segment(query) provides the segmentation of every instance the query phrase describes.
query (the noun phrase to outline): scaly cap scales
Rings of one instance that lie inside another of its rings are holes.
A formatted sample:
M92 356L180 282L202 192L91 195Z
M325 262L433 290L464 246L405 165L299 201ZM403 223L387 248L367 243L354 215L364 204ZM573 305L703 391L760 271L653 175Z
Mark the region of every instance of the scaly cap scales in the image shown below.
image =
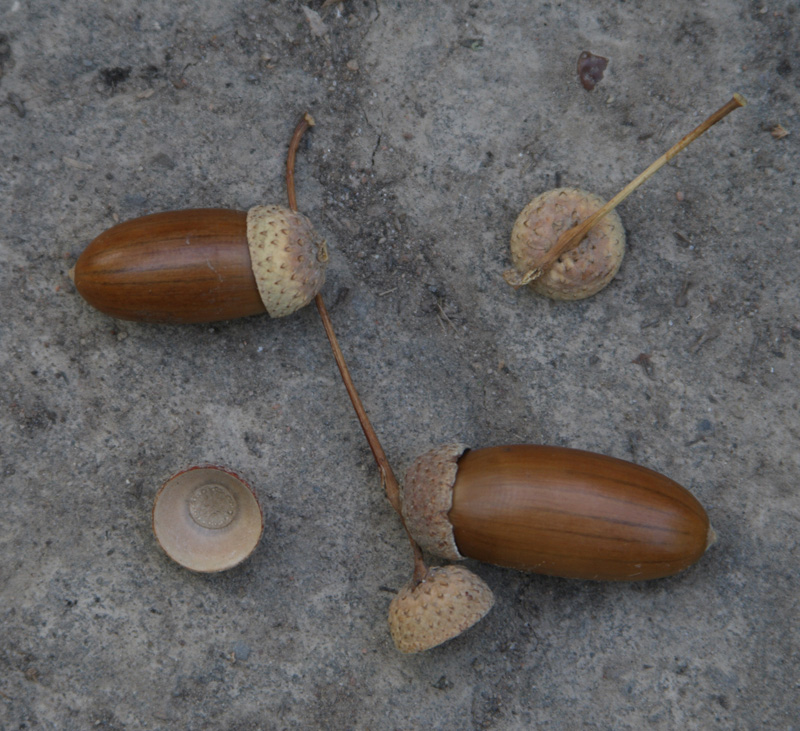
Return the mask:
M309 303L320 290L324 282L328 255L325 240L316 232L308 218L297 212L275 205L255 206L247 213L247 237L253 271L263 303L271 317L281 317L292 313Z
M482 579L462 566L450 565L430 569L426 578L418 583L412 581L406 584L391 603L389 610L389 624L392 637L398 650L407 653L420 652L434 647L464 632L487 614L494 604L494 598L491 590Z
M407 471L402 494L402 512L405 523L410 533L422 549L434 555L452 560L464 559L458 550L448 514L452 506L452 493L458 469L457 461L467 448L464 444L454 443L438 447L420 456Z

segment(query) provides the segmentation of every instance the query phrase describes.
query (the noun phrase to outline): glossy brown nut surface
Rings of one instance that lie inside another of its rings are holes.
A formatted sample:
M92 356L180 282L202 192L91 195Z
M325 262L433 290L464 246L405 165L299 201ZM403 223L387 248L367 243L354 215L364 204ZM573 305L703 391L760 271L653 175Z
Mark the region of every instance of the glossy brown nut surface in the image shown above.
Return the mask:
M545 574L574 578L608 580L642 580L668 576L686 568L703 556L712 534L705 510L690 493L674 481L652 470L618 459L574 449L534 445L513 445L467 451L459 460L449 517L459 551L465 556L498 565Z
M158 213L123 222L102 233L92 241L77 261L74 272L75 285L86 301L100 311L120 319L155 322L194 323L231 319L265 312L252 269L247 240L247 212L223 209L193 209Z

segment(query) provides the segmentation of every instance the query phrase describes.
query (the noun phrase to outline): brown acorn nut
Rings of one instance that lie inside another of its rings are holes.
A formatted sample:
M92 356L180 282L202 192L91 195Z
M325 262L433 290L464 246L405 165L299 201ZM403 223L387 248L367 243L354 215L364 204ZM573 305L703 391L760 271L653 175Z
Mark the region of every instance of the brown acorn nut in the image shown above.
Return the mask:
M180 323L212 322L267 312L272 318L285 316L308 304L323 286L328 255L325 242L304 215L286 208L270 205L254 207L247 212L219 209L198 209L157 213L121 223L104 232L92 241L78 259L72 274L77 290L91 306L116 318L141 321Z
M407 473L403 491L402 510L409 532L424 550L452 560L467 557L510 568L570 578L627 581L660 578L680 572L698 560L715 538L703 507L686 489L655 471L621 460L580 450L537 445L513 445L471 450L460 444L452 444L430 451L416 460Z

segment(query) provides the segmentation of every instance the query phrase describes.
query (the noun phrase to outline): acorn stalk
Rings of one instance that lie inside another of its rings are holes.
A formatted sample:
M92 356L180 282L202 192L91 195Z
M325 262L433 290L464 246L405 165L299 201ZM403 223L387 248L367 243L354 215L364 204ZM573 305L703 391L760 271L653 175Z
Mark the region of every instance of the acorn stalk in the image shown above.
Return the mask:
M507 283L515 288L527 285L544 295L556 300L575 300L591 296L607 285L619 269L624 252L624 233L618 217L613 219L612 231L594 233L589 241L583 241L621 202L684 149L732 111L747 104L741 94L734 94L732 98L649 166L605 204L590 194L578 189L555 189L534 199L518 216L512 232L510 246L513 268L502 274Z
M378 437L367 414L351 376L322 296L318 292L315 302L344 385L380 472L381 480L387 498L403 523L411 546L413 561L413 575L390 604L388 618L390 633L397 649L408 654L430 649L461 634L485 616L494 604L493 592L480 577L460 566L427 567L420 548L405 525L401 510L400 487ZM294 170L297 147L308 126L306 115L298 124L289 146L286 167L287 192L290 207L296 209L297 205L294 183Z

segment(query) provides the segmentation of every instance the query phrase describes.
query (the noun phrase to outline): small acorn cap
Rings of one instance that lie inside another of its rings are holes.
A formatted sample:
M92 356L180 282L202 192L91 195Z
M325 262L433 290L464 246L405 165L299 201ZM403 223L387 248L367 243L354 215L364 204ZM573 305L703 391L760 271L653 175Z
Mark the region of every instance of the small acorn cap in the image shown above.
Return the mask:
M625 232L619 215L612 210L596 223L577 247L561 255L556 262L529 284L534 291L555 300L577 300L591 296L606 286L619 270L625 250ZM522 276L536 269L544 254L555 245L560 235L587 218L603 205L603 201L595 195L576 188L558 188L546 192L533 199L520 213L512 230L510 242L511 257L514 268Z
M461 565L430 568L427 577L419 583L411 581L404 586L390 604L388 619L391 635L398 650L405 653L415 653L430 649L464 632L485 616L495 603L492 591L482 579Z
M158 543L168 556L184 567L197 572L217 572L232 568L252 554L259 542L263 531L263 518L261 508L251 487L236 474L218 466L205 465L190 468L175 475L162 486L156 496L152 513L153 530Z
M402 492L402 513L405 524L411 535L422 549L436 556L452 560L460 560L464 558L458 550L448 514L452 507L453 489L458 469L458 460L467 449L466 444L452 443L435 448L418 457L407 471Z
M298 212L277 205L266 205L252 207L247 214L247 238L253 271L261 298L270 317L282 317L292 313L309 303L320 290L324 282L328 256L326 242L316 231L308 218Z

